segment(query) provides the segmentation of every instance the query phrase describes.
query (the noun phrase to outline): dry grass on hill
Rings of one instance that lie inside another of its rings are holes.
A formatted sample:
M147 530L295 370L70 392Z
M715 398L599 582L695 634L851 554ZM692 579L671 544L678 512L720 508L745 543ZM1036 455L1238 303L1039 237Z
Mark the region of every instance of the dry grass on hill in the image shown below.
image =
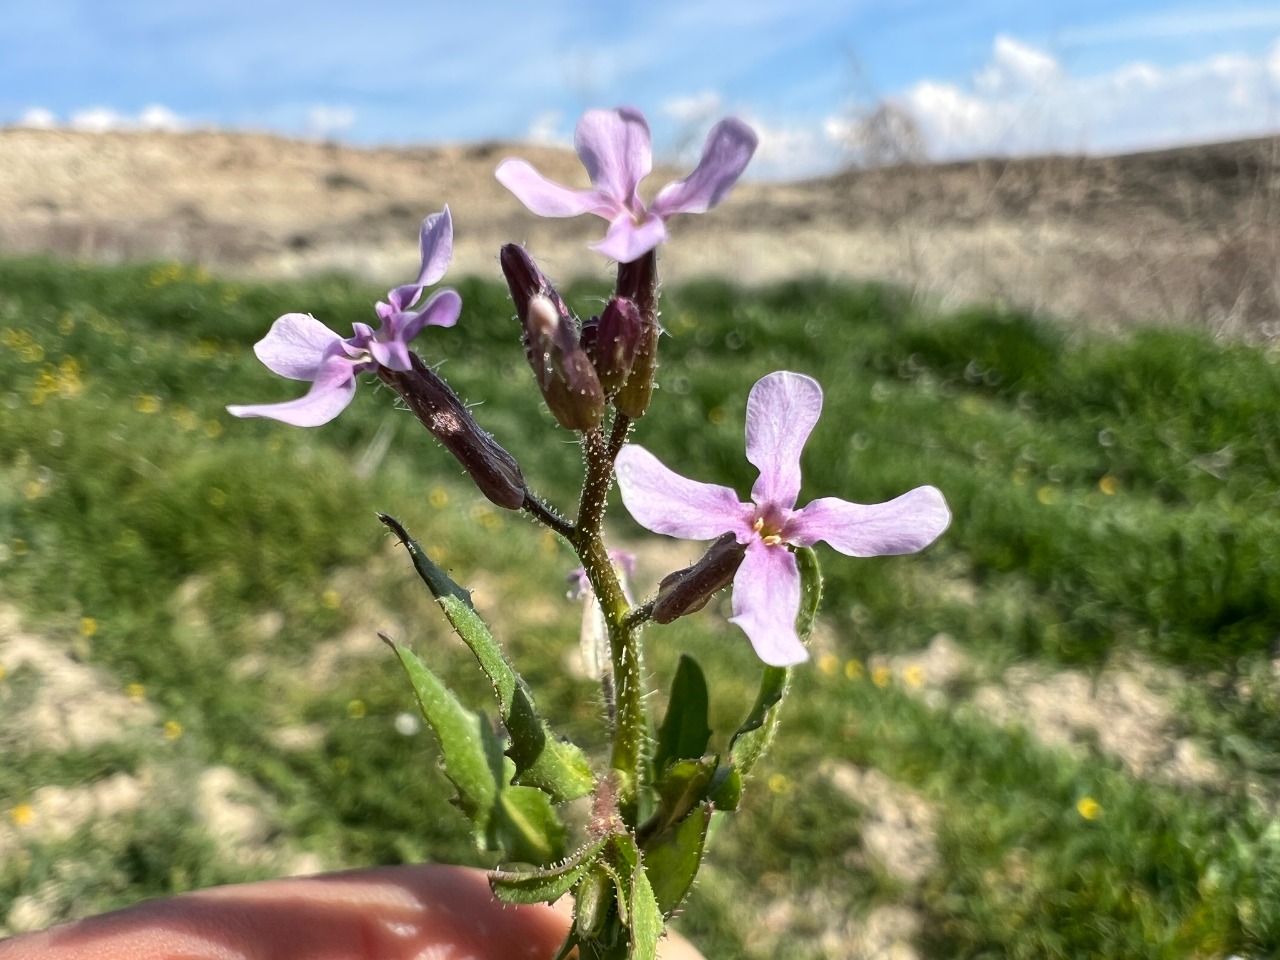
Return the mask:
M1052 157L883 168L799 183L742 185L714 216L682 218L665 271L672 278L710 274L763 283L813 273L902 283L950 303L994 300L1106 325L1133 320L1204 321L1222 332L1270 337L1280 329L1280 139L1274 138L1103 158ZM491 171L509 153L527 157L553 178L585 185L584 172L570 152L494 143L401 149L364 149L241 133L86 133L8 129L0 133L0 252L42 251L98 261L157 258L197 261L217 270L276 276L339 267L392 283L413 268L413 236L420 217L448 201L458 224L456 271L496 275L496 248L511 239L525 242L555 276L603 275L604 265L583 246L602 232L594 218L550 222L530 215L494 181ZM661 170L652 178L658 185L675 173Z

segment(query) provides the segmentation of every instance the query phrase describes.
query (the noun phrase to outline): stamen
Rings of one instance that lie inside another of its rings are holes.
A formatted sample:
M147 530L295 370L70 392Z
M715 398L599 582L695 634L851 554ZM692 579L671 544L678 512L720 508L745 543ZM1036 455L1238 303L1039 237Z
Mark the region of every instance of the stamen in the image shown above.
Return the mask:
M762 517L757 517L753 524L753 531L758 534L762 530L764 522Z
M763 543L768 546L778 546L783 542L781 536L777 535L769 535L762 538Z

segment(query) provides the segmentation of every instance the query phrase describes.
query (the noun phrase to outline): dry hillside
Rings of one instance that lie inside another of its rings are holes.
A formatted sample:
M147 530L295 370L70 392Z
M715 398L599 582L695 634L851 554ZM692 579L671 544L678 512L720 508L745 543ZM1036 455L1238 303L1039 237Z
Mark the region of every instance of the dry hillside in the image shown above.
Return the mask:
M877 169L795 184L744 184L711 216L682 218L664 268L670 278L710 273L759 282L814 273L893 280L949 302L992 299L1103 323L1137 319L1208 321L1217 330L1274 336L1280 328L1280 138L1103 158L1054 157ZM546 221L530 215L494 181L492 169L508 153L529 157L553 178L585 185L584 173L571 153L545 148L491 144L393 149L363 149L243 133L91 133L0 129L0 251L43 251L92 260L163 258L197 261L217 270L273 275L337 267L395 283L413 268L415 227L422 216L448 202L455 213L459 243L454 271L496 274L496 249L507 240L525 241L553 275L600 274L605 267L583 244L603 232L599 220ZM654 174L653 190L673 173Z

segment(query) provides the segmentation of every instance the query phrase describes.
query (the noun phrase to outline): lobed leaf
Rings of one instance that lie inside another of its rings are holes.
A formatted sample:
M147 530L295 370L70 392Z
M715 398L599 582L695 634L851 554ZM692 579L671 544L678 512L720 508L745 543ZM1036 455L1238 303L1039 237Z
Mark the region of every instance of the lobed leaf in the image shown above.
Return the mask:
M455 631L472 652L495 691L503 723L511 741L506 753L516 763L513 783L541 789L557 803L584 797L594 786L594 776L585 753L575 745L556 736L538 713L530 690L503 652L475 608L470 595L432 561L395 518L380 513L379 519L396 533L408 551L415 568L442 609Z

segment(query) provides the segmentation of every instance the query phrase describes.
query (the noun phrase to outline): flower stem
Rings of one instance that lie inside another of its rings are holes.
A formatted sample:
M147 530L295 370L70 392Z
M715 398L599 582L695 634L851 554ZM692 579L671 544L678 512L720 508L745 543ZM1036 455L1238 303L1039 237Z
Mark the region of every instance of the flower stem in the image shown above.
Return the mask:
M522 508L537 520L569 542L574 542L575 527L562 518L536 495L526 490L525 496Z
M607 495L613 479L613 459L624 440L628 424L620 417L615 420L611 438L607 441L600 429L583 434L586 472L577 520L570 541L577 551L607 623L615 700L613 740L610 765L614 774L618 811L628 826L634 827L637 819L637 799L641 785L647 725L644 711L641 659L637 630L626 620L630 607L601 535Z

